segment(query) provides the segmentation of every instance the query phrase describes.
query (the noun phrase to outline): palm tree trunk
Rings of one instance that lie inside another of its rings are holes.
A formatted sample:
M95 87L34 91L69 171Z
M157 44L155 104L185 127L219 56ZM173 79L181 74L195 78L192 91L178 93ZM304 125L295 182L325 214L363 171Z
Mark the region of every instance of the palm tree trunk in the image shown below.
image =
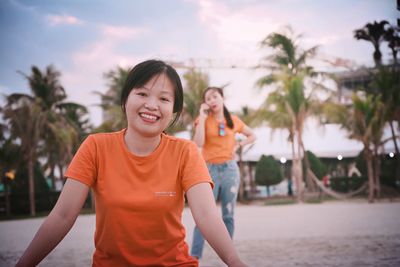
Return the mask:
M292 162L290 178L293 184L294 181L296 188L298 188L297 185L297 181L295 173L295 156L296 158L295 151L295 146L293 138L289 141L291 142L292 156Z
M9 180L6 176L4 179L4 183L5 187L4 190L5 198L5 202L6 216L10 216L11 212L10 211L10 205L9 188Z
M374 173L373 168L372 157L371 153L368 148L365 148L365 158L367 162L368 183L368 201L369 203L373 203L375 199L374 198L374 188L375 190L374 181Z
M392 137L392 139L394 144L396 156L395 162L396 160L395 175L395 181L400 181L400 154L398 145L396 139L396 134L394 128L392 119L391 121L390 119L389 123L391 131Z
M58 167L60 175L60 180L64 182L65 182L64 171L63 170L63 166L60 164L58 164Z
M32 156L29 156L28 161L28 175L29 193L30 211L30 215L33 216L37 215L36 214L35 203L35 197L34 178L34 160Z
M311 170L310 165L306 151L304 147L304 144L301 139L301 144L302 148L304 161L306 169L306 173L307 185L309 186L309 190L312 192L315 192L317 188L314 182L308 173L310 173L307 171Z
M375 50L373 54L373 56L375 64L376 67L380 67L382 64L382 54L380 50L379 44L375 45L374 46Z
M399 154L399 150L396 139L396 135L394 130L393 121L391 120L390 119L389 123L391 131L393 143L394 143L395 150L396 154Z
M375 149L373 158L374 166L374 175L375 195L379 200L380 196L381 187L380 182L380 157L378 153L377 149Z
M298 160L297 158L298 166L297 176L298 182L298 202L301 203L304 201L304 197L303 178L302 157L301 152L301 145L299 136L297 136L297 142L298 156L297 154ZM299 135L299 132L297 132L297 135Z
M52 184L51 187L51 191L54 192L55 192L55 176L54 172L55 168L54 164L51 164L50 168L50 172L49 176L50 176Z

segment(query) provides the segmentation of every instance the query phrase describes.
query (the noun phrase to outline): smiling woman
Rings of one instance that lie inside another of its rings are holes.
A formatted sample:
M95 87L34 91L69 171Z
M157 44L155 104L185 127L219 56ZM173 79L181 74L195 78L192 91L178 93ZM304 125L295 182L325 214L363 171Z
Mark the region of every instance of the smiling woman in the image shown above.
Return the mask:
M239 258L221 218L218 214L212 194L213 185L205 163L195 144L190 141L166 135L164 131L168 125L178 119L183 107L183 91L180 79L177 73L170 65L158 60L148 60L137 65L130 71L123 89L121 100L121 106L127 118L127 128L117 132L92 134L83 143L71 162L65 174L67 180L57 203L40 228L16 266L35 266L51 251L55 248L73 226L90 189L94 191L96 207L95 251L93 257L93 266L198 266L198 260L189 255L189 248L185 241L185 230L181 220L186 197L195 221L205 237L225 263L229 266L246 266Z

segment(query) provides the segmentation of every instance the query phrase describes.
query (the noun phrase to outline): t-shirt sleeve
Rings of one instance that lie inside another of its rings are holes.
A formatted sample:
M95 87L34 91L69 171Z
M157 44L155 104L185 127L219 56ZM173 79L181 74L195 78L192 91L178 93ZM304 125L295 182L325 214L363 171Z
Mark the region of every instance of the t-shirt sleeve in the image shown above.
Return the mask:
M210 176L205 162L198 148L193 142L189 142L185 147L183 154L183 163L181 167L182 186L185 192L192 186L199 183L205 182L210 184L213 189L214 185Z
M241 133L244 127L245 127L245 123L239 118L236 116L233 117L234 123L235 132L237 132Z
M97 150L95 140L93 136L89 135L86 139L81 145L69 165L65 173L65 177L77 180L91 187L95 183L97 175L97 165L96 156Z

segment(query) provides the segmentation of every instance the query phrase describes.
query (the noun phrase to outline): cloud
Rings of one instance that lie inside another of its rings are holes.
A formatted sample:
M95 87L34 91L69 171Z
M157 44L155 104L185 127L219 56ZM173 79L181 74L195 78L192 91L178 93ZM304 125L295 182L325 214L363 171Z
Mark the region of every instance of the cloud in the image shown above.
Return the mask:
M46 18L47 22L51 25L49 26L68 25L78 25L83 24L83 21L73 16L67 15L47 15Z
M246 58L255 60L259 58L259 43L267 34L271 32L279 26L269 15L269 11L263 6L259 4L255 4L240 8L229 7L221 2L217 2L208 0L201 0L197 2L199 7L198 14L199 19L209 30L215 34L215 38L216 43L224 53L226 57L241 58Z
M110 25L102 25L97 27L100 33L99 38L71 55L71 60L72 64L70 68L63 70L63 75L62 80L68 90L68 94L71 100L86 105L89 109L92 120L96 126L101 122L101 110L94 105L100 103L100 98L92 92L94 91L105 92L106 88L106 80L102 78L104 73L115 68L116 66L127 67L131 67L138 62L149 56L144 53L140 55L140 58L134 55L128 55L117 48L123 43L140 38L142 34L148 32L146 28L126 27L122 27Z
M116 38L120 40L125 39L135 38L140 34L148 32L148 29L141 27L131 27L121 26L103 25L105 26L101 26L101 30L105 38Z

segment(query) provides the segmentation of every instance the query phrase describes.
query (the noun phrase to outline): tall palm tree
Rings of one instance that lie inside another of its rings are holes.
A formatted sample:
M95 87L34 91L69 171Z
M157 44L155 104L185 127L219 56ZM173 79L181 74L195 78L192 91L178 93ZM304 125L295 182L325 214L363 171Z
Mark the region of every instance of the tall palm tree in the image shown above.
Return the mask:
M257 82L258 87L263 87L267 85L274 84L277 89L268 95L267 99L259 112L260 116L265 116L271 127L287 129L289 133L288 139L292 144L293 161L292 170L297 190L298 202L303 202L303 187L302 158L304 154L304 146L302 140L302 136L305 120L311 113L315 101L311 101L314 95L305 96L305 79L313 78L319 74L311 66L307 64L307 60L314 56L317 50L317 46L304 50L298 44L301 36L294 36L293 31L288 27L289 33L273 33L267 36L261 43L262 46L267 46L274 49L274 54L265 57L259 67L265 68L271 72L260 78ZM313 184L309 182L310 188Z
M79 115L83 118L88 115L85 107L76 103L70 102L66 102L67 96L65 90L60 81L61 73L52 65L48 65L43 72L37 66L32 66L30 75L20 72L28 81L33 97L40 100L41 109L45 118L42 131L41 136L46 144L40 152L41 156L47 157L47 162L46 167L48 167L52 181L53 190L55 190L55 177L54 172L55 166L58 166L60 176L58 177L63 180L63 169L72 157L74 151L77 147L80 139L80 134L83 134L84 129L80 128L82 125L77 124L67 116L71 115L71 110L82 111Z
M376 66L380 66L382 63L382 54L380 50L380 45L384 39L385 37L385 33L386 31L385 26L389 24L388 21L383 20L379 22L375 21L372 23L367 23L363 28L357 29L354 32L354 37L358 40L365 40L371 42L374 48L373 58Z

